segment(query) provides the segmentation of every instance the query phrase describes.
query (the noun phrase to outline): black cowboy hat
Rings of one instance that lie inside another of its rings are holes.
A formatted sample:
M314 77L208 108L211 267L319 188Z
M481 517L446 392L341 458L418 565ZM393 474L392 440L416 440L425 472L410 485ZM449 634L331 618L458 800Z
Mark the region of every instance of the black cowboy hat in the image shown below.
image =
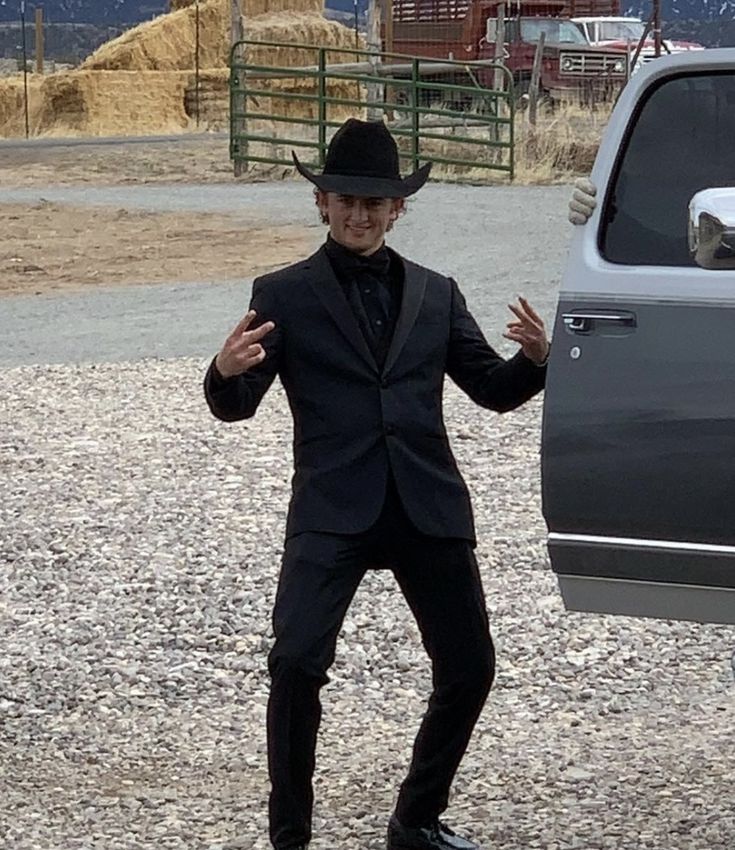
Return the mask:
M351 117L340 127L330 141L322 174L315 174L301 164L292 150L292 155L296 167L301 174L323 191L362 197L405 198L419 190L428 178L432 163L426 164L404 179L400 176L398 148L395 141L382 121L362 121Z

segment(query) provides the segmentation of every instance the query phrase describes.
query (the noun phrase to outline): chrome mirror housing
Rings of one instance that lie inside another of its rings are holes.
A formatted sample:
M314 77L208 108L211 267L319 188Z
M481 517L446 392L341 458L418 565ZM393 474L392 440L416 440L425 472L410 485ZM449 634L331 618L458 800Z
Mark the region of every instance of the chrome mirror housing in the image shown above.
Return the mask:
M689 248L697 264L702 268L714 270L735 269L735 187L707 188L698 192L692 198L689 205Z

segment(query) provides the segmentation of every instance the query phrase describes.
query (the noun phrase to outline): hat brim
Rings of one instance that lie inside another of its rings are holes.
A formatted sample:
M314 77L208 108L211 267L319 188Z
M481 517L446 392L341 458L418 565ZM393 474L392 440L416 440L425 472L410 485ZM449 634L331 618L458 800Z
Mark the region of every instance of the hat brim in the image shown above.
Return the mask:
M323 191L359 197L392 198L403 198L411 195L418 191L428 179L433 163L427 163L407 177L395 179L357 175L315 174L302 164L292 150L293 161L299 173Z

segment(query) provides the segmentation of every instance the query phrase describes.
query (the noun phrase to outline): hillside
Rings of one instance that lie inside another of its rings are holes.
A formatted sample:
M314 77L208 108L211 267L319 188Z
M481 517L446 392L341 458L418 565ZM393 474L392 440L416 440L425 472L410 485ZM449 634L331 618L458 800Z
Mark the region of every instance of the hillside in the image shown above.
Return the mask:
M168 9L167 0L38 0L27 0L27 12L30 18L36 5L42 6L49 21L58 22L90 23L112 25L137 23L163 13ZM684 20L728 21L735 17L735 0L663 0L663 20L671 23ZM18 0L0 0L0 22L18 20ZM620 5L630 13L648 17L651 9L650 0L634 0ZM327 7L353 13L353 0L327 0ZM358 0L359 9L363 11L367 6L367 0Z
M29 19L33 19L35 6L43 7L45 17L51 22L83 23L104 24L113 26L121 24L133 24L149 19L166 11L168 6L167 0L38 0L26 0L26 14ZM17 21L19 14L17 0L0 0L0 21Z
M46 47L49 58L65 61L79 61L101 44L129 26L150 19L168 10L168 0L39 0L38 5L43 6L46 22ZM663 0L664 32L669 37L695 40L709 47L735 46L735 0ZM19 37L11 25L0 27L0 58L17 58ZM354 9L353 0L325 0L329 16L351 26ZM0 0L0 22L18 22L18 3L14 0ZM638 0L627 5L626 13L639 15L645 20L650 13L651 5L650 0ZM36 2L27 0L27 18L32 21ZM367 7L367 0L358 0L361 19ZM29 47L32 43L32 35L28 35Z
M102 24L74 23L47 23L45 27L45 54L48 59L73 64L77 64L98 47L121 34L125 27L106 26ZM21 31L19 23L9 23L0 26L0 59L12 59L19 60L21 53ZM32 57L34 53L34 36L30 27L26 34L28 54Z

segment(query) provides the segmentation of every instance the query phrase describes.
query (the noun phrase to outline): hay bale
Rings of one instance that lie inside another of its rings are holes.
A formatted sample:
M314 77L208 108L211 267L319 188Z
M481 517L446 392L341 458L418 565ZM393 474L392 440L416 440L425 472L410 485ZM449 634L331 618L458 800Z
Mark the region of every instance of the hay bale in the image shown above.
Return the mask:
M200 76L198 98L196 90L196 81L193 74L189 76L185 94L185 110L190 119L195 119L197 114L197 99L200 123L213 130L225 130L229 125L229 109L230 101L229 72L225 69L214 69L203 72Z
M295 44L317 44L331 48L326 56L328 64L354 61L355 57L343 50L354 45L354 34L346 28L327 21L319 14L288 14L261 15L250 22L249 33L252 39L288 43L286 47L248 46L246 58L247 63L261 66L287 68L303 66L316 66L318 62L318 49L292 46ZM201 75L199 100L200 120L214 128L227 127L229 112L229 74L227 68L205 70ZM248 99L248 111L285 117L316 118L318 110L317 102L296 100L274 96L260 96ZM300 77L282 77L252 82L254 87L272 92L317 95L317 79ZM355 99L366 94L359 91L356 83L340 80L327 80L327 95L336 98ZM328 120L341 121L357 111L352 107L335 104L328 107ZM193 75L189 79L186 96L187 114L194 118L196 104L195 79Z
M244 59L251 64L278 67L316 66L318 62L318 48L328 48L326 59L328 64L356 61L355 56L343 51L354 47L354 33L340 24L326 20L320 14L308 13L291 13L287 15L280 14L262 15L249 21L248 38L259 41L284 43L283 47L248 45ZM297 43L308 47L294 47Z
M0 78L0 136L15 137L25 135L24 90L23 74ZM31 132L35 133L36 115L37 107L40 101L39 93L40 85L40 78L29 76L29 123Z
M70 131L84 135L143 135L149 133L179 132L188 127L189 122L184 109L184 93L189 74L153 72L100 72L81 71L50 77L41 88L42 104L36 131L42 134L66 134Z
M229 85L229 72L225 69L214 69L203 72L200 77L199 92L199 121L210 129L226 129L229 125L230 90ZM251 129L272 116L316 119L318 115L318 102L289 99L285 97L259 95L248 98L246 111L264 117L251 119ZM273 92L317 95L317 82L313 79L297 77L285 77L259 82L258 86ZM358 92L356 84L348 81L330 80L327 84L327 96L332 98L349 99L366 98L364 89ZM196 117L197 96L195 76L191 74L188 79L185 94L185 111L192 120ZM327 118L331 121L342 121L349 117L357 117L359 111L353 107L339 104L327 104ZM296 125L292 128L279 122L279 133L289 135L302 129ZM308 132L312 136L316 131L311 128ZM273 130L269 123L265 130Z
M80 66L87 70L178 70L191 69L195 66L196 11L193 6L187 6L139 25L100 47ZM321 14L323 8L322 0L246 0L244 12L247 24L246 30L248 38L263 38L258 33L264 31L259 17L280 18L281 22L290 21L293 25L285 41L301 40L299 21L305 17L313 21L320 20L324 25L318 29L315 23L306 28L312 38L326 37L324 44L343 43L340 30L347 34L347 42L354 38L348 29L340 24L326 21ZM228 66L231 32L230 0L208 0L200 5L200 66L205 69ZM288 27L280 27L285 35Z
M144 135L150 133L179 132L188 127L189 121L184 108L184 94L189 76L189 72L85 72L79 71L44 77L29 77L29 113L31 134L36 135L69 136ZM24 135L23 82L20 77L0 80L0 137L17 137Z
M193 82L195 23L192 7L185 7L141 25L98 49L77 71L58 74L44 81L31 76L30 123L32 132L58 135L126 135L179 131L190 126L194 109ZM252 39L287 43L286 48L249 47L246 60L260 65L287 67L316 64L318 51L291 44L319 45L330 48L327 62L351 61L354 57L342 51L354 45L354 33L337 23L328 21L314 9L321 8L321 0L298 0L298 7L313 11L268 12L248 19L248 36ZM208 0L201 4L201 29L200 66L211 71L204 70L204 97L200 99L200 112L205 103L203 121L214 127L226 127L229 107L228 74L230 27L230 0ZM0 80L0 136L16 136L24 134L22 77ZM280 115L315 117L316 104L260 97L261 109ZM276 91L315 92L314 81L291 79L272 83ZM294 0L255 0L245 5L246 10L281 9ZM331 82L328 94L343 97L356 97L355 83ZM334 107L328 116L336 121L353 111L349 108Z
M167 71L191 69L195 64L195 9L183 8L139 25L98 48L80 67L84 70L148 70ZM229 24L221 13L222 1L201 4L200 11L200 67L219 67L227 65L227 57L230 34Z

